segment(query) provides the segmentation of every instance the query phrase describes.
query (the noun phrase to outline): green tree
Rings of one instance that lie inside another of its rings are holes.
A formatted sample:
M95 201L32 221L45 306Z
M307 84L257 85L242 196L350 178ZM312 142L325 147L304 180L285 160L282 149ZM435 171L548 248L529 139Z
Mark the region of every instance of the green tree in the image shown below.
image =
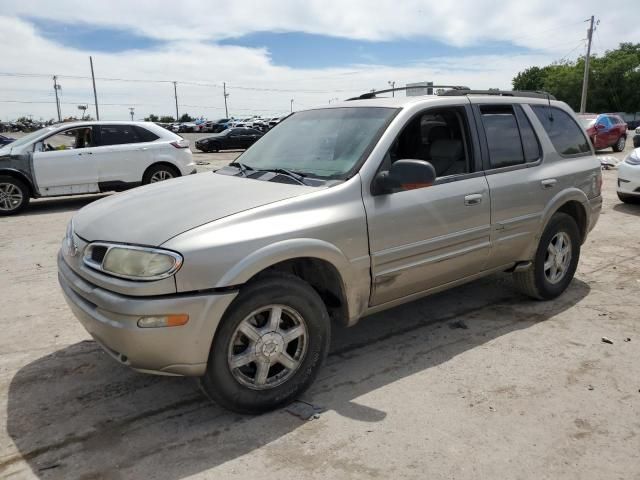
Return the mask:
M175 122L175 121L174 117L164 115L166 116L161 116L159 120L160 123L171 123Z
M590 63L589 74L589 84L586 110L592 112L640 112L640 44L623 43L616 49L607 51L601 56L593 56ZM568 104L575 110L579 110L585 59L582 57L574 61L557 62L544 67L533 66L517 74L512 80L513 88L517 90L542 90L547 91Z
M188 114L189 113L185 113L181 115L179 119L180 122L190 122L194 120L195 119Z
M144 118L145 121L153 122L157 122L159 121L159 117L158 116L154 114L150 114L149 116Z

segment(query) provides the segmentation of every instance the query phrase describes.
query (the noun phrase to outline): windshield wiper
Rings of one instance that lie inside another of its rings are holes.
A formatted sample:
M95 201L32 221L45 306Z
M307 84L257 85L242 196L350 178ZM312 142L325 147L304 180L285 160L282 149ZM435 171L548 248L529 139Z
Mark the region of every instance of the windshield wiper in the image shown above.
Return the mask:
M256 170L252 167L247 165L240 162L234 161L227 165L238 168L243 175L247 177L247 171L251 171Z
M282 168L275 168L271 169L260 169L260 171L271 172L278 174L287 176L297 181L303 185L307 185L304 181L304 177L306 177L306 174Z

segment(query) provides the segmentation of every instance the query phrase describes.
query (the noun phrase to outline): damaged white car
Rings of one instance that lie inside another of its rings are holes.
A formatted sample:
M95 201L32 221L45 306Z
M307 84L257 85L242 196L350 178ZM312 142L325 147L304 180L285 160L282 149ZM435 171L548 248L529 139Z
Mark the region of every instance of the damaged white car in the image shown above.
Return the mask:
M197 172L187 140L150 122L100 122L78 122L53 125L33 132L0 149L0 215L15 214L27 206L31 198L62 196L125 190L136 186L173 178Z

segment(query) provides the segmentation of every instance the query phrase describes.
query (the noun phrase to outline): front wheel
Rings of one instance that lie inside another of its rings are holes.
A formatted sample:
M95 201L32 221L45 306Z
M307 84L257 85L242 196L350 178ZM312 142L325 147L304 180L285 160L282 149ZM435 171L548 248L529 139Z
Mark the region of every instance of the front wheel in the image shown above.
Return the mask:
M544 300L556 298L567 288L574 276L579 259L581 243L579 230L575 221L572 217L564 213L556 213L550 220L541 237L532 266L527 271L514 273L514 282L517 288L525 294L533 298Z
M25 184L25 183L11 176L0 176L0 216L5 216L15 214L22 210L28 205L30 198L29 188Z
M201 386L207 396L227 409L242 413L261 413L289 403L309 387L317 375L328 351L330 335L330 321L325 305L315 290L307 283L295 276L286 274L269 274L245 286L226 313L214 338L205 375L200 380Z
M612 147L614 152L622 152L625 148L626 142L626 138L622 135Z

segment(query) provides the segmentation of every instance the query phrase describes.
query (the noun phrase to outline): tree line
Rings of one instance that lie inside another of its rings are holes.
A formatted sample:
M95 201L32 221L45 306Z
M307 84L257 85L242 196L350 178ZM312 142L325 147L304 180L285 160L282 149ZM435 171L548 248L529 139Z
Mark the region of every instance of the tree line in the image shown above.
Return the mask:
M616 50L607 50L603 56L592 56L590 60L587 106L586 110L593 113L606 112L624 112L631 113L640 112L640 44L622 43ZM540 90L548 92L571 106L575 111L579 111L585 62L585 57L581 57L574 61L559 61L543 67L533 66L518 73L512 80L513 90Z

